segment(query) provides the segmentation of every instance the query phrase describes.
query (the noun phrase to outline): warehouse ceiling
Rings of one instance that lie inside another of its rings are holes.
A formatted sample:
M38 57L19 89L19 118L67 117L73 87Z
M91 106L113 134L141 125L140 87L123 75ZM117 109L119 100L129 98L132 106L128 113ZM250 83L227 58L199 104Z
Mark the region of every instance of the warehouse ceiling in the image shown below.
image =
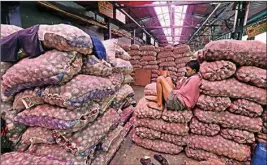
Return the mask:
M131 30L135 29L138 35L142 36L143 29L149 32L158 43L162 46L169 44L179 44L183 43L192 44L199 43L212 40L211 38L215 39L233 30L235 16L235 12L234 8L235 2L222 2L200 1L194 2L190 1L184 2L170 1L150 2L143 4L140 1L138 5L134 2L120 2L120 8L124 10L142 26L140 27L137 25L130 19L128 19L124 28ZM260 2L252 1L249 6L249 11L248 18L266 9L266 2Z

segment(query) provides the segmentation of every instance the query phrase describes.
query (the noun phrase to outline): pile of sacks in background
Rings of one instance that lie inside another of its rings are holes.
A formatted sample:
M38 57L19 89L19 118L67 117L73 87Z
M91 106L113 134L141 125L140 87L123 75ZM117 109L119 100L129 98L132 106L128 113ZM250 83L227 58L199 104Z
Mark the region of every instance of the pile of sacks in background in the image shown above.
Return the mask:
M203 78L201 87L201 94L199 98L195 109L191 111L186 110L182 111L171 111L166 109L162 112L151 109L147 107L145 98L139 101L135 112L135 134L132 139L136 144L155 151L172 154L177 154L184 149L187 156L201 162L187 161L184 164L190 165L213 164L241 165L250 164L253 152L253 146L257 141L266 143L266 79L266 44L256 41L245 41L224 40L212 42L206 45L204 50L200 53L199 60L202 62L200 72ZM156 84L153 83L146 86L144 91L145 95L156 95ZM172 136L172 140L166 138ZM188 123L187 125L180 123Z
M157 73L158 67L157 56L157 52L160 50L154 47L156 46L149 45L141 46L134 44L130 46L124 45L122 45L122 46L126 52L127 50L131 57L131 59L130 61L134 69L147 69L152 70L152 79L158 75L154 75L154 73ZM132 76L134 77L134 72L132 72Z
M141 146L145 148L153 150L157 152L161 152L171 154L179 154L183 149L186 144L186 138L189 133L189 127L188 123L191 119L193 115L192 112L187 110L183 111L176 111L168 109L165 109L162 111L155 110L148 107L147 106L148 101L143 97L139 102L136 107L134 114L134 123L135 127L132 141L133 140L136 144ZM152 83L145 87L145 96L156 96L156 84Z
M41 161L44 164L83 164L106 165L111 159L119 147L124 138L132 127L132 122L128 122L134 110L132 105L136 104L133 89L128 85L129 81L128 77L133 69L129 61L130 57L125 51L118 47L116 40L108 40L103 42L107 53L107 61L100 60L92 54L93 45L90 36L78 28L68 25L61 24L57 25L39 25L38 37L45 47L52 49L35 58L24 58L1 71L1 116L7 121L8 129L7 136L13 141L14 152L6 153L0 156L3 164L21 164L28 163L37 164ZM21 29L10 25L1 25L1 36L11 34Z
M122 45L123 49L129 53L131 57L130 61L134 68L135 69L141 69L139 68L147 69L151 70L151 82L155 82L158 76L158 69L160 68L164 68L169 71L171 77L173 81L179 80L184 74L185 68L185 64L192 59L193 55L188 45L182 45L176 46L174 47L170 45L163 47L155 47L151 45L140 46L135 44L130 46L126 45ZM134 76L134 71L132 74L133 78Z

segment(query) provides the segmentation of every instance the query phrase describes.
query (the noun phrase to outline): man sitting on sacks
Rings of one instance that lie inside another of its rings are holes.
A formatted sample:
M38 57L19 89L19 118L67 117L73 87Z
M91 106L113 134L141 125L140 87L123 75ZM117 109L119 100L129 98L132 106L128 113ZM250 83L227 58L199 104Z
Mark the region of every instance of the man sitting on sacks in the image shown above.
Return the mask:
M156 85L157 87L157 96L148 96L145 98L149 101L153 101L147 104L148 107L159 110L163 110L163 101L167 102L166 103L167 108L173 110L177 110L190 109L194 107L197 102L198 98L200 94L200 90L201 80L202 80L201 75L197 72L199 72L200 66L199 62L196 60L192 60L185 64L186 70L185 77L184 77L179 81L177 81L176 86L173 84L172 79L167 75L169 75L168 71L160 70L159 73L160 76L157 79Z

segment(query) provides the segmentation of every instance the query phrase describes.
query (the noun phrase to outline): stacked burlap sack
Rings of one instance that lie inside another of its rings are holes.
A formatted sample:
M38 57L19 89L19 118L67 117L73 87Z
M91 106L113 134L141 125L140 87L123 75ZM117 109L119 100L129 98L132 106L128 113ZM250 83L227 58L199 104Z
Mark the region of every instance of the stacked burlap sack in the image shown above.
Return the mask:
M174 57L173 50L173 46L169 45L168 46L162 47L160 47L160 52L158 54L157 59L159 67L169 71L170 75L173 79L176 79L176 74L177 70Z
M183 149L186 144L186 139L189 133L189 128L188 123L192 117L192 111L185 110L183 111L177 111L166 109L166 108L162 111L152 109L146 106L148 102L144 96L139 102L136 107L134 114L135 121L134 124L135 128L135 132L132 140L138 145L148 149L160 152L171 154L179 154ZM145 95L147 96L156 95L156 88L155 82L146 86L145 91Z
M207 44L199 58L202 62L200 72L203 78L201 89L201 94L198 100L197 106L194 112L194 116L190 123L190 135L187 140L187 146L185 150L187 156L196 160L209 162L211 159L219 161L223 164L238 164L242 165L250 163L252 155L251 149L252 145L256 141L256 137L262 135L264 130L263 123L263 108L266 104L266 44L256 41L246 41L223 40L219 41L214 41Z
M174 57L177 71L176 72L176 78L174 78L175 82L177 80L179 80L184 76L185 72L185 64L190 61L193 57L193 53L191 51L189 46L187 45L181 45L174 47L173 52Z
M133 69L129 61L130 57L119 48L116 40L112 40L103 42L107 53L107 61L98 59L92 53L93 45L90 36L78 28L68 25L58 24L60 25L40 25L38 33L39 39L45 47L51 49L38 57L34 58L24 58L11 66L5 72L1 77L1 101L2 117L7 120L8 129L7 135L14 144L14 152L1 155L1 160L6 164L35 164L41 161L44 164L90 164L97 161L101 165L109 164L106 155L113 155L133 125L127 122L133 113L134 109L131 105L135 104L134 91L128 84L127 75L130 75Z
M147 45L141 46L134 44L130 46L124 45L122 46L125 51L128 51L131 57L131 59L130 61L134 69L139 69L144 68L142 69L152 70L152 76L151 74L152 79L158 78L157 77L157 72L158 68L157 55L158 49L151 45ZM132 74L133 78L134 76L134 71Z
M161 68L169 71L170 75L174 82L175 81L180 79L184 76L185 68L185 64L189 61L190 61L194 54L190 51L190 47L187 45L182 45L174 47L170 45L168 45L164 47L159 47L155 48L154 46L150 45L141 46L135 45L133 45L129 46L125 45L121 47L123 47L125 51L129 51L128 52L131 56L131 63L135 69L142 68L151 70L151 82L155 82L158 76L158 70ZM134 72L133 75L134 77Z

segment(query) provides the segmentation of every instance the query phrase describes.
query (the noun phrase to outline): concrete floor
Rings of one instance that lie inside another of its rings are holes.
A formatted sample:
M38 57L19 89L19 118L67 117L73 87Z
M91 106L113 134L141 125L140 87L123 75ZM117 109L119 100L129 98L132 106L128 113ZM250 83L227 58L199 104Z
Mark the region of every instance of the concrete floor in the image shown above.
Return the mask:
M156 165L160 165L153 157L157 152L152 151L138 146L132 142L131 138L132 136L132 132L129 133L129 134L122 144L120 148L110 163L110 165L142 165L139 161L141 157L148 156L152 159L152 162ZM181 165L183 162L183 160L190 160L186 156L183 151L183 153L182 153L178 155L160 154L162 155L169 161L170 165ZM132 86L135 92L137 103L144 95L144 87L134 86Z

